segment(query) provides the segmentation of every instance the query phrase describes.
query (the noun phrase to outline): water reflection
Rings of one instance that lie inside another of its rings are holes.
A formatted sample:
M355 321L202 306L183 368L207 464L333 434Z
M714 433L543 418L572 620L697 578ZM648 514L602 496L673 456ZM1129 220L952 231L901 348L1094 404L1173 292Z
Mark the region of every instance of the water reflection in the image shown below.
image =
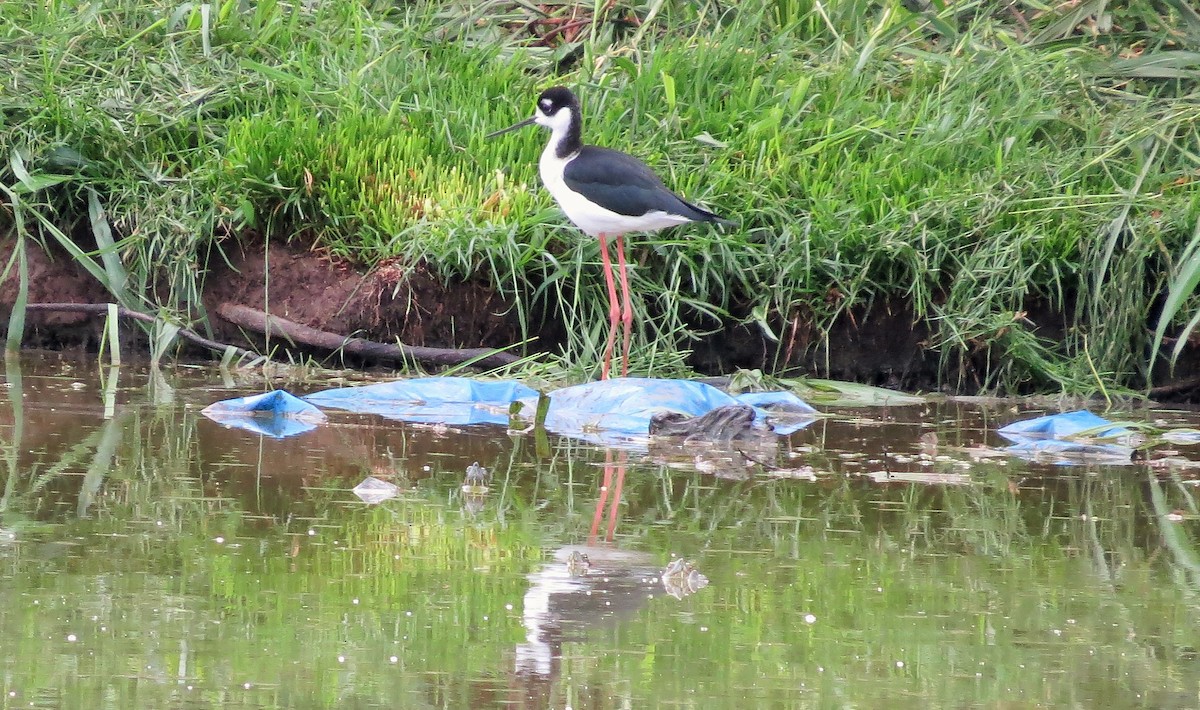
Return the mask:
M1050 466L997 454L996 428L1041 409L1036 402L939 402L907 407L843 409L766 450L675 441L642 453L602 450L561 439L486 429L414 426L340 414L308 434L281 441L224 429L196 415L206 403L252 391L228 388L211 370L122 371L103 380L87 362L7 364L0 428L4 478L0 509L0 703L8 707L158 707L235 704L256 707L649 707L684 703L703 708L930 705L975 706L1194 707L1200 695L1199 635L1200 549L1194 468L1171 464ZM1128 410L1112 418L1196 426L1191 412ZM397 487L393 497L368 506L351 490L369 476ZM1200 458L1185 441L1169 455L1183 461Z
M632 618L657 594L663 593L658 568L649 554L606 546L586 545L561 547L553 551L553 559L528 576L529 588L523 598L523 622L526 629L525 641L516 647L516 672L532 686L548 684L561 673L562 643L585 641L587 630Z
M586 545L568 545L552 550L552 560L527 576L530 586L523 599L523 621L526 631L526 641L515 648L516 672L527 688L526 698L549 698L547 690L560 674L564 642L584 642L589 629L633 618L651 600L664 594L677 600L694 593L707 586L708 580L688 561L677 557L664 569L655 564L652 556L644 552L621 549L615 543L622 491L628 464L628 452L607 450L599 492Z

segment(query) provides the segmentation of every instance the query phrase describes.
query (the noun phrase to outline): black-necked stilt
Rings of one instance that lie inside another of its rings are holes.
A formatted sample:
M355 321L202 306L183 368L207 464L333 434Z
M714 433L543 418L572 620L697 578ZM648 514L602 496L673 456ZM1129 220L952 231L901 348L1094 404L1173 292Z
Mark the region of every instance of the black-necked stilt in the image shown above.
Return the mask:
M583 144L581 138L582 120L578 98L566 87L553 87L541 93L533 116L514 125L488 135L487 139L535 123L550 129L552 135L538 162L541 179L570 221L588 235L599 238L601 258L610 302L610 330L602 364L602 379L608 378L618 321L623 324L622 376L627 375L633 314L631 305L623 241L624 234L637 231L650 232L690 222L713 222L731 225L735 224L688 202L667 188L656 174L637 158L615 150ZM622 296L618 301L607 237L615 237Z

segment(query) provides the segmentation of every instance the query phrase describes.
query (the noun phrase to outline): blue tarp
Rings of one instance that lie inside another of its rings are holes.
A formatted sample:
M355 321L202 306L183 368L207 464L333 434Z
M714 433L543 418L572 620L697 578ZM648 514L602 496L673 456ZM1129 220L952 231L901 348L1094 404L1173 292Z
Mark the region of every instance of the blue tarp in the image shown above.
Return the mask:
M507 425L509 421L509 406L515 400L532 397L536 401L538 392L515 381L494 381L455 377L432 377L382 383L357 387L338 388L321 391L305 396L304 400L314 405L359 413L368 413L400 421L454 425L485 424Z
M660 412L675 412L698 417L722 405L745 404L755 407L761 421L769 420L779 434L791 433L813 422L815 410L796 396L788 392L755 393L732 396L709 385L693 381L643 378L617 378L550 391L546 426L549 431L602 443L615 443L646 435L651 417ZM483 424L508 425L511 403L521 402L520 418L533 422L540 393L518 382L480 380L452 377L431 377L356 387L330 389L307 395L301 400L281 392L220 402L207 408L203 413L224 424L262 431L246 413L276 405L281 408L281 417L287 421L289 408L306 407L323 417L315 406L376 415L402 421L456 425ZM314 427L310 426L289 433L300 433Z
M208 406L201 413L210 419L228 427L243 429L275 438L284 438L312 430L327 420L327 416L316 407L282 390L277 390L267 393L221 401Z
M1048 456L1054 459L1056 463L1079 463L1081 458L1088 457L1114 458L1129 461L1133 449L1127 445L1127 437L1133 433L1127 428L1115 425L1110 421L1085 410L1043 416L1012 423L998 430L998 434L1013 442L1006 450L1024 458L1042 458ZM1071 439L1085 430L1089 432L1085 442Z
M793 394L785 392L756 393L733 396L707 384L692 381L643 378L618 378L583 384L551 391L548 395L550 403L545 422L547 430L600 443L610 443L631 437L643 437L647 435L651 418L658 413L676 412L691 416L700 416L720 406L743 404L754 406L760 420L770 419L777 433L787 434L811 424L815 410ZM531 413L537 403L535 399L522 402Z

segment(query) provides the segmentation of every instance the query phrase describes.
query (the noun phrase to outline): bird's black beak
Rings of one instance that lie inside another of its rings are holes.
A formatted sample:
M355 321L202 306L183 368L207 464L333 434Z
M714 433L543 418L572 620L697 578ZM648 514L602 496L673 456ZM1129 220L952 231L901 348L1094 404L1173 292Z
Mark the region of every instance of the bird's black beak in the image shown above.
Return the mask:
M533 116L508 127L489 134L485 136L485 139L490 139L503 134L519 129L532 124L535 122L536 116Z

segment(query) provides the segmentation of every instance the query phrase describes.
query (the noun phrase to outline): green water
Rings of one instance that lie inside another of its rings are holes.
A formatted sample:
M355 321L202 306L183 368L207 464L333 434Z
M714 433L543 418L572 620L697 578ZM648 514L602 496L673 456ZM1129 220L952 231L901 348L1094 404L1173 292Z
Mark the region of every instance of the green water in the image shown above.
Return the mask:
M996 427L1043 410L1012 401L840 410L786 440L773 469L753 468L738 480L677 454L666 460L607 453L579 443L480 429L443 430L345 415L305 436L278 441L220 427L198 413L212 401L262 390L253 381L231 382L210 368L178 368L156 376L134 367L105 378L90 364L28 357L8 364L0 409L4 485L0 513L0 705L6 708L333 707L473 708L1108 707L1184 708L1200 706L1200 560L1194 471L1186 467L1037 466L992 453ZM710 581L690 594L669 595L659 577L674 556L684 556ZM371 473L401 486L400 497L367 506L350 490ZM1191 413L1141 410L1108 415L1174 426L1200 424ZM486 495L463 493L463 472L475 460L493 471ZM571 549L585 552L592 567L572 575L565 561Z

